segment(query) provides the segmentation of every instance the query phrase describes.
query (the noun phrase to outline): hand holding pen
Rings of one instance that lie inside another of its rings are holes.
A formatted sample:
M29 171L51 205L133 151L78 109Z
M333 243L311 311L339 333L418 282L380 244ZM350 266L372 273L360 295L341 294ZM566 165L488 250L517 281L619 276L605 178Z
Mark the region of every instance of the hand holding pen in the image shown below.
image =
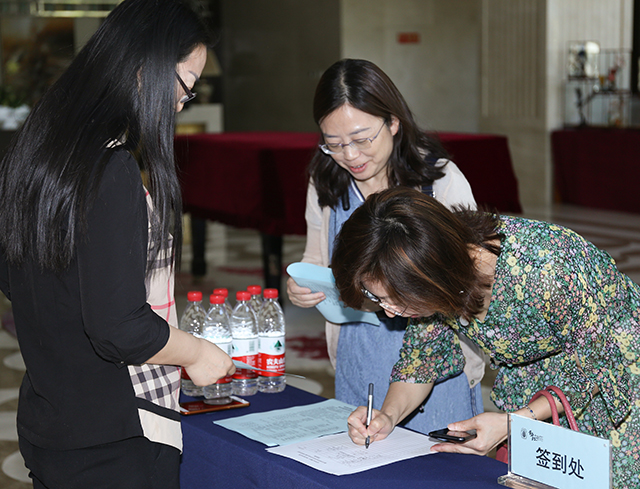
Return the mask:
M366 428L368 428L371 422L373 410L373 398L374 384L370 382L368 390L367 412L366 423ZM365 441L365 446L368 450L370 443L370 436L368 435Z
M373 384L370 384L367 401L367 406L360 406L350 414L347 421L348 427L348 434L354 443L368 447L373 442L383 440L393 431L395 424L388 415L373 408Z

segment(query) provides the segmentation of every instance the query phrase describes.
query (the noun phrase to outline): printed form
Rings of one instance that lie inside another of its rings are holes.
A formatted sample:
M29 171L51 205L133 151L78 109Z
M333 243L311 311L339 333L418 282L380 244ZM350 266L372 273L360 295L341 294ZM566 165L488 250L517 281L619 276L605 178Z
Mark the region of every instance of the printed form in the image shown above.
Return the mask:
M346 432L279 447L267 448L269 452L290 458L321 471L336 475L345 475L359 472L407 459L430 454L430 447L439 442L433 441L427 436L397 426L386 439L372 443L367 450L363 445L355 445L351 440Z
M260 442L268 446L285 445L345 431L347 427L347 418L356 407L333 399L308 405L251 414L213 422L223 427L237 432L247 437Z
M425 435L398 427L386 439L372 443L368 449L352 442L347 433L347 419L355 407L334 399L324 401L308 405L251 414L213 422L216 424L271 447L266 451L296 460L315 469L337 475L352 474L398 461L429 454L431 446L437 443Z

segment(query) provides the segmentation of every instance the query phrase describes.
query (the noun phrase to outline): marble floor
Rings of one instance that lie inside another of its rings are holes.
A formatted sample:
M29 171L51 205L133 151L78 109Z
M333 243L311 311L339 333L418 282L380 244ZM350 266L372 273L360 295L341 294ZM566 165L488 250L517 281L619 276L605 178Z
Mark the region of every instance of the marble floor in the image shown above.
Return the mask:
M261 262L259 237L255 231L234 229L210 222L208 229L207 259L209 270L207 276L195 281L188 273L190 261L190 246L186 244L183 259L183 270L176 280L176 295L179 313L185 308L187 290L200 290L208 294L215 287L228 287L232 295L249 285L261 283ZM640 283L640 215L625 214L563 205L554 207L550 213L528 212L527 217L550 221L570 227L610 253L616 260L620 269L626 273L635 281ZM10 305L3 295L0 299L0 312L3 328L0 328L0 469L0 489L26 489L32 487L19 454L15 425L18 389L24 370L17 342L11 331ZM290 379L291 384L326 397L333 397L333 370L326 355L323 319L315 309L301 309L294 306L284 296L284 306L287 329L287 371L305 376L306 380ZM284 242L284 265L301 259L305 241L304 237L286 236ZM485 409L496 409L488 399L488 392L494 379L489 370L482 384Z

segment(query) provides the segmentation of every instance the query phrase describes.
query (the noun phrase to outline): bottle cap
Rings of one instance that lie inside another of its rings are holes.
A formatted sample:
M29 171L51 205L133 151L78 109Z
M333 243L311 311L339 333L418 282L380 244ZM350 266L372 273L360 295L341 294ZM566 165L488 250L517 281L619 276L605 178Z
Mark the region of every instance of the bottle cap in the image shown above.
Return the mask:
M198 291L189 291L187 297L189 302L190 301L201 301L202 299L202 292Z
M236 300L239 301L246 301L250 300L251 296L251 294L247 291L238 291L236 294Z
M210 296L210 303L213 304L223 304L225 300L225 298L223 295L217 294L213 294L211 295Z
M221 295L226 298L227 296L228 298L228 289L226 288L217 288L213 290L213 294L220 295Z
M278 298L278 290L274 288L266 288L268 289L264 289L263 294L265 299L269 299Z
M247 291L252 295L259 295L262 291L262 287L259 285L251 285L247 287Z

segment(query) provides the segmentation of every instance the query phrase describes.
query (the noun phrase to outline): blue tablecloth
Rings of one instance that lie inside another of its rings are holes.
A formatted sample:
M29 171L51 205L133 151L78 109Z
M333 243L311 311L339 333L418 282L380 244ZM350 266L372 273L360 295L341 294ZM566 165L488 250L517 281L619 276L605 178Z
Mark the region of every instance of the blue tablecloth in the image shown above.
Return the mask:
M318 471L296 461L267 452L265 445L214 424L215 420L318 402L325 399L296 388L289 386L280 394L258 394L245 398L251 402L250 407L212 413L184 416L182 420L184 447L181 468L181 488L186 489L213 488L276 488L280 489L325 488L366 489L398 487L403 489L432 487L440 489L494 489L503 487L496 482L498 477L507 473L507 466L488 457L452 454L433 454L399 462L351 475L337 476Z

